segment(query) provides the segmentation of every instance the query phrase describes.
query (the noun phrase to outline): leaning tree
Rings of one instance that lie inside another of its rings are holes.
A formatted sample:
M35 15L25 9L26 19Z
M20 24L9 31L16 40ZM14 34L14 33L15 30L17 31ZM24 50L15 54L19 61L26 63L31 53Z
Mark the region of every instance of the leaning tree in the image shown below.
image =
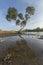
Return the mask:
M8 21L14 20L15 24L19 26L20 26L20 28L19 32L21 32L24 27L25 27L28 20L30 19L31 15L34 15L35 9L34 7L30 6L28 6L25 10L25 14L19 13L18 14L18 10L14 7L15 8L11 7L9 8L7 13L6 18Z

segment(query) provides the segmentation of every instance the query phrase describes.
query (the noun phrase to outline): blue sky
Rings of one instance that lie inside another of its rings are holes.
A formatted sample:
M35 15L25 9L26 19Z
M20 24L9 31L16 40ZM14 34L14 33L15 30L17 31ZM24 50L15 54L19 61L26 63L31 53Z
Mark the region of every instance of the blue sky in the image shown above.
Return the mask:
M7 13L8 8L10 7L14 7L18 9L18 11L23 13L24 15L25 9L28 5L29 6L34 6L36 11L35 10L35 14L32 16L31 17L29 21L27 23L26 27L24 28L31 29L38 27L41 27L42 29L43 25L43 0L0 0L0 29L5 30L16 30L20 28L20 27L15 25L14 21L11 22L11 23L7 21L5 17Z

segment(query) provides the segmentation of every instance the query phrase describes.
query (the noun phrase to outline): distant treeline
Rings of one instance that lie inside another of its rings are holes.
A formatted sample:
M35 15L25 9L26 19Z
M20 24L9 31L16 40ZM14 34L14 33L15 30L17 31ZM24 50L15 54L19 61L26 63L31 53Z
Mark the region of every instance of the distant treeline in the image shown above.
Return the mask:
M43 28L40 28L38 27L34 29L27 29L23 31L30 32L43 32Z

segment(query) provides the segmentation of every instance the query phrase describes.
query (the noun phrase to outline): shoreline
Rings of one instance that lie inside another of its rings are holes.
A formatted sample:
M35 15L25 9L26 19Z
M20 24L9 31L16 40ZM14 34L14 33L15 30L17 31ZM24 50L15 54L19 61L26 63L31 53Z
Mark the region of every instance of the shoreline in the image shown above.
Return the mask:
M19 35L17 36L24 35L35 35L33 34L28 34L22 33L14 32L10 32L6 31L8 32L2 31L4 32L0 32L0 38L2 38L11 36L15 36ZM43 39L43 35L42 35L37 39Z
M0 38L6 37L13 36L17 35L17 33L13 32L2 32L4 33L0 33Z

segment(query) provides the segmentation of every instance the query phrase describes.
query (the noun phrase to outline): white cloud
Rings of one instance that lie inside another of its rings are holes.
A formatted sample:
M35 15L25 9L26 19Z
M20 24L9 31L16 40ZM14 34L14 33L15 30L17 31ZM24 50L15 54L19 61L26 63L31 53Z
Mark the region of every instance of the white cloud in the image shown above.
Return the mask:
M28 24L29 25L28 28L43 27L43 0L32 0L32 1L36 1L35 5L34 5L36 7L36 12L35 15L33 15L33 18L30 20L30 23ZM28 4L29 0L26 0ZM36 4L37 4L37 5ZM36 6L35 5L36 5Z
M43 27L43 0L20 0L23 2L29 4L27 5L31 5L34 6L36 10L35 15L34 15L30 18L30 22L26 24L28 25L25 27L29 28L39 27L37 26L42 27ZM14 22L9 22L5 19L5 15L3 15L3 10L0 10L0 23L1 21L0 26L3 27L1 26L5 26L9 27L7 26L11 27L15 27L16 30L16 26ZM3 23L2 24L2 22L3 22ZM28 26L29 27L27 27L27 26Z

